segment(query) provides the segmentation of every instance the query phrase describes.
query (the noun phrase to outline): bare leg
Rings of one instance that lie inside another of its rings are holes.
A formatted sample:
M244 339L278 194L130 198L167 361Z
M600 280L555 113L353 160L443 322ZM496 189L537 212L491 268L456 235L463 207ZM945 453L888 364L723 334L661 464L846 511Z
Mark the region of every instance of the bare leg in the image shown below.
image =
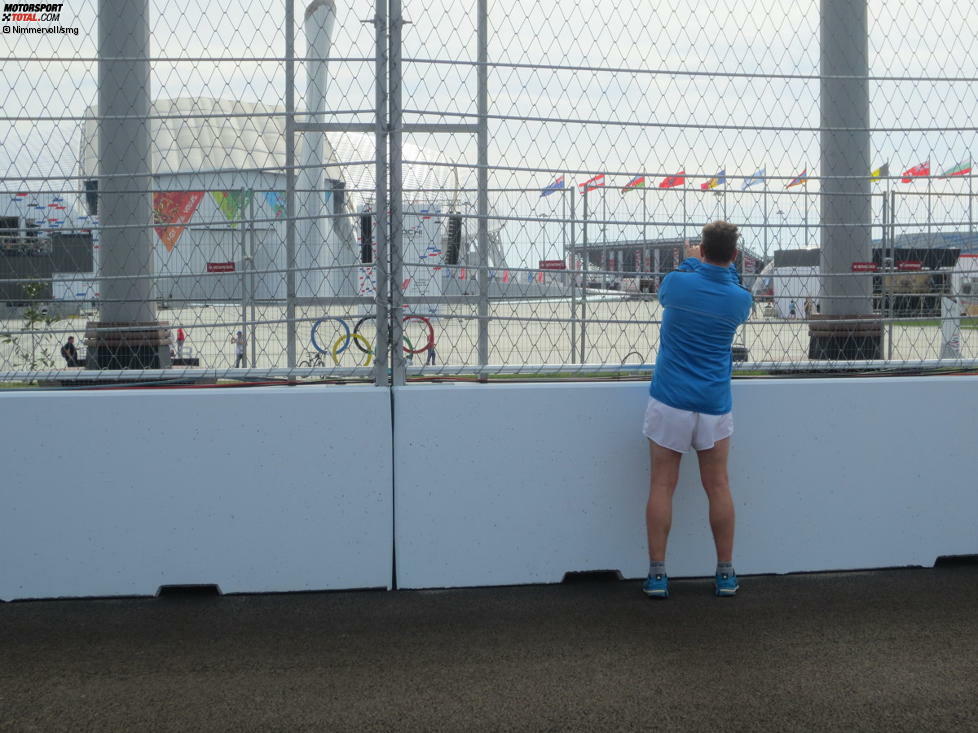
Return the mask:
M646 511L646 517L649 553L651 562L664 562L668 535L671 527L672 513L672 502L677 483L682 454L663 447L649 440L651 468L650 491Z
M717 561L721 563L732 562L735 525L735 510L730 490L727 466L730 447L730 437L716 443L713 448L698 452L701 480L709 500L709 517L716 547Z

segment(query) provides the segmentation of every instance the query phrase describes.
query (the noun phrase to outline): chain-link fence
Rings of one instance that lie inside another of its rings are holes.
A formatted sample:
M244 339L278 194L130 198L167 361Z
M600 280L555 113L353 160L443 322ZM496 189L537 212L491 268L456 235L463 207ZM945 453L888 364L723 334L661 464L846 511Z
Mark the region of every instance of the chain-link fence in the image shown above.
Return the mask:
M978 94L972 56L978 13L956 3L861 3L746 0L712 6L684 1L665 6L631 0L572 5L545 2L312 0L208 4L138 0L90 0L61 4L5 3L3 29L5 91L0 138L0 378L7 383L110 380L319 379L402 383L409 378L646 374L655 360L663 311L656 295L663 279L693 251L704 223L727 218L743 232L735 269L756 303L734 342L735 369L745 373L978 367L978 236L974 231L972 154Z

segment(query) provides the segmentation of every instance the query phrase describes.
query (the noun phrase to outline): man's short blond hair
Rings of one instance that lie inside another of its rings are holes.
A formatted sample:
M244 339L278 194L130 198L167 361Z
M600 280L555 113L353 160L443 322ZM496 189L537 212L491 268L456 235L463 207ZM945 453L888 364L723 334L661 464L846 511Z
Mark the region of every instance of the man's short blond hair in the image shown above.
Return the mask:
M737 226L724 220L716 220L703 227L702 234L702 245L705 258L716 263L729 263L734 259L739 235L739 230Z

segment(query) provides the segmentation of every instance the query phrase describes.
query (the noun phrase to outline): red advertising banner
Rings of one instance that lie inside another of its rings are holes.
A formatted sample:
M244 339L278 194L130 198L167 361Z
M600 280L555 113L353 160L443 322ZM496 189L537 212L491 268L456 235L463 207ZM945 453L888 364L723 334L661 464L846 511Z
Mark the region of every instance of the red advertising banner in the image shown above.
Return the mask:
M877 272L878 266L873 262L853 262L851 265L851 272Z
M545 270L566 270L566 262L562 260L540 260L538 269Z
M897 263L897 269L900 271L922 271L922 262L918 261L901 261Z
M206 271L209 273L220 273L235 272L236 267L233 261L227 262L208 262L206 266Z
M153 193L153 215L155 230L168 251L171 252L182 233L186 225L198 207L204 195L203 191L168 191Z

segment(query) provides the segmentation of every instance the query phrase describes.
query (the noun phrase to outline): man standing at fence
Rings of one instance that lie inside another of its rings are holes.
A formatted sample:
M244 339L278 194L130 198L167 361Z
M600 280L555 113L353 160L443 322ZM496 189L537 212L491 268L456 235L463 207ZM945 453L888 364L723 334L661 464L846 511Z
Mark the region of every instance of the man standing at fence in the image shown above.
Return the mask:
M668 598L668 576L665 568L666 546L672 518L672 502L683 452L697 450L701 479L709 500L709 517L718 556L714 589L718 596L734 596L739 587L732 563L735 516L727 469L733 424L731 410L732 341L736 330L750 315L752 296L741 284L733 263L737 253L738 227L722 220L704 226L701 246L687 249L687 259L662 280L658 298L664 310L660 332L660 344L642 433L649 439L651 466L650 492L646 512L651 571L642 589L649 597Z

